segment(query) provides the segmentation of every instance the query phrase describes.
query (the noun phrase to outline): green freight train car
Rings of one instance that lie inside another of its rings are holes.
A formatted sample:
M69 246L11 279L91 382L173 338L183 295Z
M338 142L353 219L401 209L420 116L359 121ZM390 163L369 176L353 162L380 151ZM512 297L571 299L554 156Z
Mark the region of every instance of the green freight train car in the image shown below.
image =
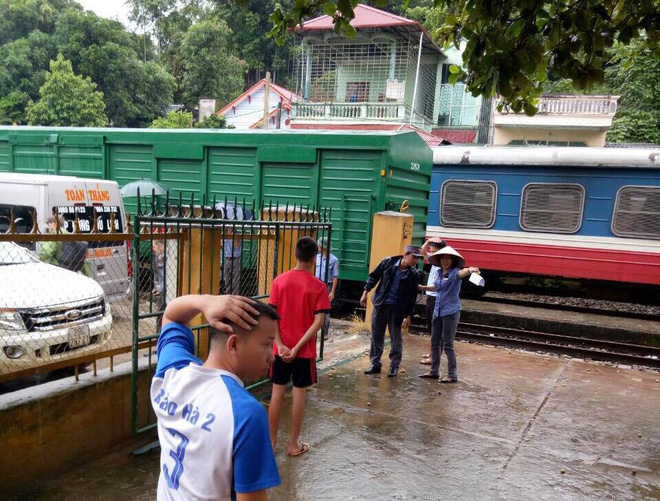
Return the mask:
M158 180L178 198L180 191L188 201L192 192L197 200L230 197L249 202L332 207L332 250L340 259L340 280L362 282L367 277L371 244L371 223L375 212L398 209L404 200L408 200L415 219L414 239L420 243L425 235L432 165L432 151L415 132L386 132L382 133L298 131L175 130L90 128L0 127L0 171L53 174L116 180L120 186L140 178Z

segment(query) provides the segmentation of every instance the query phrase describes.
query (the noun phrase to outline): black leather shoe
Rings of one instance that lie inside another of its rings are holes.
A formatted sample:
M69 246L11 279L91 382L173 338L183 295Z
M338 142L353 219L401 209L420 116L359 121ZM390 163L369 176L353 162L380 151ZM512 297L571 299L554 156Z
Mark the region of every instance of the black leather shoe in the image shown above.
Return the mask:
M381 367L379 366L371 365L368 369L364 371L364 374L379 374L381 371Z
M388 373L387 377L396 377L398 374L399 368L397 367L391 366Z

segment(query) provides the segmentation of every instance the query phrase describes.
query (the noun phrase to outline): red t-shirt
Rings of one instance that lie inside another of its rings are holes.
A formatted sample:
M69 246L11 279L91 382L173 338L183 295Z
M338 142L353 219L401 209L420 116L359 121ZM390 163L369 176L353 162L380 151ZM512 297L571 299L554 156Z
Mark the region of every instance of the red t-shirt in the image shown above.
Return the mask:
M329 312L331 308L327 288L322 282L307 271L294 269L284 273L274 279L270 296L269 304L276 308L281 318L279 324L280 338L285 346L293 348L304 335L313 323L315 314ZM316 358L316 335L297 353L297 358ZM277 346L274 345L274 354L278 355Z

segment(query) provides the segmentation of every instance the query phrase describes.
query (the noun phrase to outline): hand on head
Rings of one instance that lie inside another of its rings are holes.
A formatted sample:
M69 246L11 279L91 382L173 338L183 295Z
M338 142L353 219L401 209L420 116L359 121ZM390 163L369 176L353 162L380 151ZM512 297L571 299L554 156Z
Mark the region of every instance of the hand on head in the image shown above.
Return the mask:
M247 330L251 330L253 326L258 324L258 320L259 312L253 307L254 301L250 299L240 296L228 295L214 296L211 300L206 302L203 312L204 316L212 327L223 332L233 333L233 328L225 321L229 321Z

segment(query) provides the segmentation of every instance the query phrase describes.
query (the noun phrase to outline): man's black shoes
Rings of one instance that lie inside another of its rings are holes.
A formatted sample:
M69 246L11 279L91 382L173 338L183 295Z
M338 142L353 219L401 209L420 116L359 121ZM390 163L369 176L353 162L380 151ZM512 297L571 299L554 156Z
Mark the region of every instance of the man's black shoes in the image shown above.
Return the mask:
M379 374L381 371L381 367L379 366L371 365L368 369L364 371L364 374Z
M389 371L387 375L387 377L396 377L398 374L399 368L394 366L390 366Z

